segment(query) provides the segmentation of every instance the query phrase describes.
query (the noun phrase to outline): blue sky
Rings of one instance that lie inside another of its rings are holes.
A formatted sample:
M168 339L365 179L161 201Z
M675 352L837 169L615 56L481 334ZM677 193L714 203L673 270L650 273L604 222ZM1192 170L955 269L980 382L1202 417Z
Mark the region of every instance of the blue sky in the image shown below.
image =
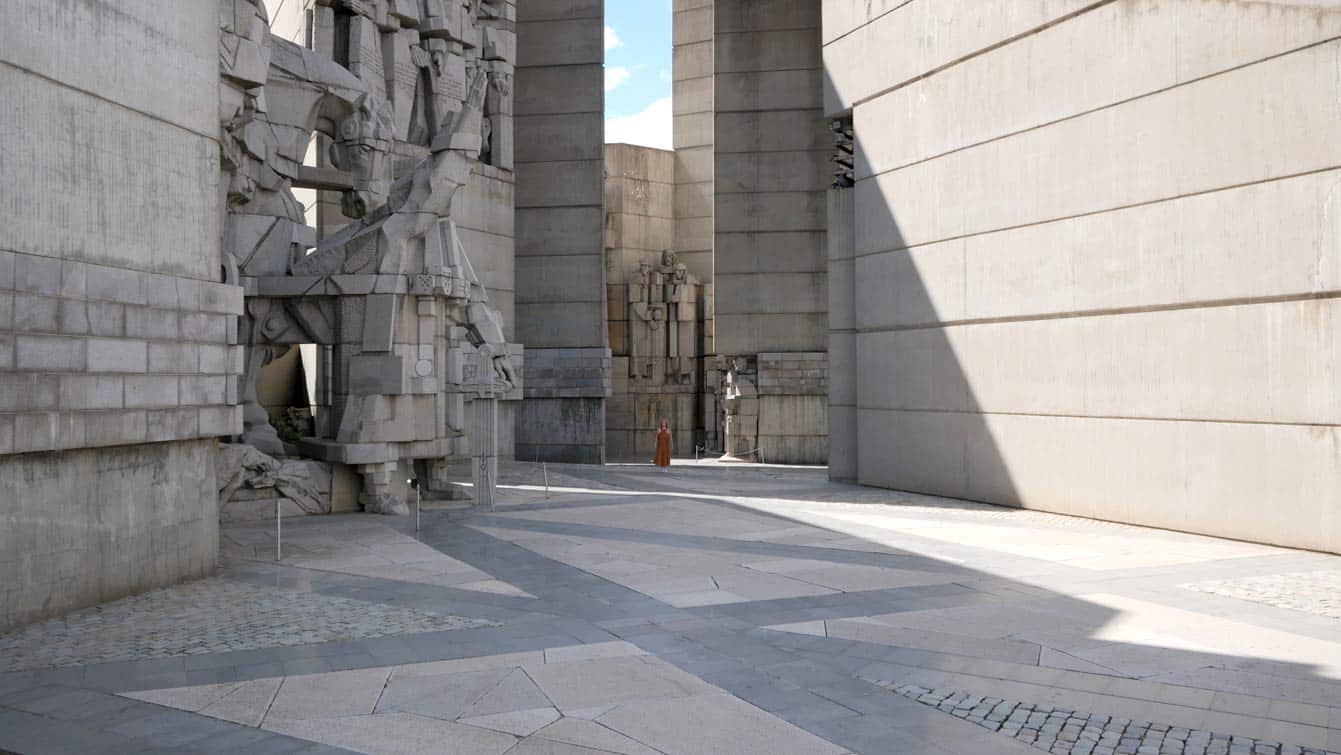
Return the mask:
M671 0L605 0L606 20L605 37L606 141L634 143L671 150L672 113L671 109L672 23Z

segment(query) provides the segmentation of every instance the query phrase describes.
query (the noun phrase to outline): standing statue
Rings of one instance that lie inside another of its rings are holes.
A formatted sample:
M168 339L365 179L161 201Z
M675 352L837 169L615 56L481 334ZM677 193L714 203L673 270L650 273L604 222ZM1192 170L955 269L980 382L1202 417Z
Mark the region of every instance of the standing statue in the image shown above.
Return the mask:
M662 253L659 266L654 266L644 260L631 275L628 285L630 336L630 376L654 385L691 383L693 379L696 359L700 356L697 341L697 281L673 251L667 250Z

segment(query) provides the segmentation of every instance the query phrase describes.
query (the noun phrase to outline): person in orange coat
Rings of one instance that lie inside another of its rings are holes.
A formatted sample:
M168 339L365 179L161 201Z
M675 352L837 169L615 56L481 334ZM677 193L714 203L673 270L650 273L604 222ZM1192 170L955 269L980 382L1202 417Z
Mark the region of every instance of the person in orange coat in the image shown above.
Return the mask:
M660 419L659 428L656 438L656 447L654 463L664 471L670 466L671 460L672 436L667 419Z

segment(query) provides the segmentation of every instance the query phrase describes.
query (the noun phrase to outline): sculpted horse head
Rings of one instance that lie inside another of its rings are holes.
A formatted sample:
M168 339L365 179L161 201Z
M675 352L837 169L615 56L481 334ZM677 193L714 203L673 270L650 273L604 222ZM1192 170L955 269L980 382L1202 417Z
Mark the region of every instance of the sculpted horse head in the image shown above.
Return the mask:
M287 158L301 162L313 133L321 133L331 140L328 156L333 166L352 175L353 188L345 193L341 203L345 215L358 219L385 203L389 192L389 156L394 134L390 103L368 92L367 86L342 65L272 34L271 39L273 52L265 93L269 104L268 120L291 135L280 151Z
M348 115L340 120L335 130L336 135L329 147L328 156L334 167L352 173L354 187L342 195L342 211L346 216L357 219L362 218L371 210L385 204L389 195L388 166L387 162L393 135L392 120L389 105L383 101L376 101L366 94L359 97Z

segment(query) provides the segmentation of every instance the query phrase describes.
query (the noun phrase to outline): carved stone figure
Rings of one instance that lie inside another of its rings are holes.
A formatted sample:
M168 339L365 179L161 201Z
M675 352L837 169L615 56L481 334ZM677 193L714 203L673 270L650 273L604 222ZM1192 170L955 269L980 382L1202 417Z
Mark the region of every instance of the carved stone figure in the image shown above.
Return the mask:
M249 445L237 444L220 444L217 460L217 478L221 505L227 505L241 489L260 490L273 489L278 497L291 501L308 514L330 513L331 503L313 483L306 473L303 462L287 463L267 455Z
M662 253L659 267L644 261L631 275L628 285L628 296L630 308L630 376L648 381L655 386L665 383L680 384L692 381L698 354L697 339L697 281L671 250Z
M455 0L346 0L314 6L313 35L325 55L269 35L260 0L224 0L220 55L228 91L222 95L228 216L224 222L227 275L244 285L248 302L238 335L245 348L245 373L241 387L247 442L275 456L285 451L256 398L255 381L261 366L295 344L319 345L316 436L297 443L302 454L355 467L362 476L364 509L388 513L408 511L393 489L402 461L449 457L468 431L463 402L467 394L493 401L519 384L499 313L493 309L450 217L453 199L485 152L496 163L510 152L511 121L486 121L486 111L510 118L511 79L515 48L510 4ZM292 191L295 186L342 192L340 211L353 222L319 240ZM314 133L326 137L328 169L302 165ZM481 364L477 379L466 380L465 367L473 357ZM392 182L392 155L417 155L400 163Z

